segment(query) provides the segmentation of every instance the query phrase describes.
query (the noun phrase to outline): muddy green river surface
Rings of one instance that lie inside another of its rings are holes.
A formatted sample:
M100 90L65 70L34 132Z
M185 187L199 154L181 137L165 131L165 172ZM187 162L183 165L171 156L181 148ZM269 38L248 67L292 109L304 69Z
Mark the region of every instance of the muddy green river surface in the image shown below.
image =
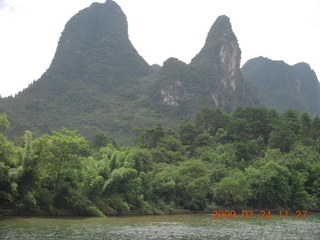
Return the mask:
M195 215L176 215L122 217L90 218L20 218L14 217L0 219L0 239L21 239L25 240L32 239L87 239L91 240L100 239L112 239L117 240L128 239L190 239L194 240L201 239L305 239L320 240L320 213L314 213L309 215L304 219L295 219L294 215L282 219L278 216L274 216L270 219L259 219L257 215L252 219L219 219L213 220L211 215L207 214Z

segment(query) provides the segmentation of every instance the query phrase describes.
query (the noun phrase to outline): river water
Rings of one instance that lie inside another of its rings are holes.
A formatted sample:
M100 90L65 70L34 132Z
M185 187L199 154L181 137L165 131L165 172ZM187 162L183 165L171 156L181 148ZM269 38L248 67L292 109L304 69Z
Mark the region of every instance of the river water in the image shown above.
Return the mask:
M310 215L303 219L296 219L292 217L281 219L277 216L270 219L261 219L257 218L249 219L212 219L212 215L207 214L195 215L171 215L149 216L119 217L93 218L19 218L16 217L4 218L0 219L0 239L24 240L33 239L39 240L44 239L85 239L94 240L98 239L115 240L122 240L167 239L171 240L182 239L188 239L192 240L203 239L301 239L320 240L320 213Z

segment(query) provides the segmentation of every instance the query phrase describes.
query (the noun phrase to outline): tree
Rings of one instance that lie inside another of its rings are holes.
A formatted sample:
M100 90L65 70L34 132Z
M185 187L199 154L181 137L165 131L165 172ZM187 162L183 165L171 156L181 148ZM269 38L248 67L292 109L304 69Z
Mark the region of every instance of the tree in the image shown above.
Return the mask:
M91 162L92 166L92 172L89 181L88 192L90 195L92 201L97 201L106 214L109 213L118 213L129 210L142 208L147 209L149 208L147 202L145 202L142 190L142 181L139 177L139 172L136 170L151 170L151 164L149 161L150 153L145 149L116 148L110 144L105 147L100 148L95 160ZM147 187L144 182L144 187Z
M5 113L3 114L1 114L0 117L0 132L1 134L5 134L5 131L9 128L9 124L10 125L6 115Z
M197 136L194 141L193 146L195 148L201 147L208 146L212 145L214 142L214 137L212 137L209 133L205 132L206 133L202 133Z
M226 127L226 130L230 139L233 141L245 141L249 140L250 136L250 128L249 124L247 120L242 118L237 118L233 117Z
M179 203L184 207L189 209L200 210L205 209L209 201L212 194L212 187L210 183L209 171L205 163L200 160L194 160L190 161L184 162L177 168L176 176L171 176L175 179L176 187L176 191L177 195L176 200Z
M238 171L232 174L232 176L228 176L221 179L214 187L214 201L221 206L229 207L238 208L246 206L247 201L251 198L252 193L247 176L242 172Z
M316 209L317 207L316 201L314 197L306 191L305 184L307 181L309 176L310 175L305 172L301 172L295 171L291 174L290 182L291 190L291 196L289 200L289 204L292 208L297 210L302 209Z
M252 195L251 202L254 206L262 208L266 207L273 208L282 207L286 208L290 199L291 193L291 188L289 184L290 173L288 168L277 163L271 160L271 161L266 162L258 168L255 168L251 166L246 169L245 173L249 181L249 183L252 189Z
M152 158L154 162L159 163L177 164L179 162L184 160L185 158L182 154L181 152L174 152L166 149L162 147L158 147L151 150L150 151L151 155L152 153Z
M81 193L84 180L83 167L84 159L89 153L89 146L84 137L78 135L76 131L71 131L66 129L62 129L61 132L53 132L54 135L50 136L46 135L40 138L36 142L36 152L40 159L43 173L41 179L41 185L54 194L55 202L56 206L64 208L84 199L81 199Z
M241 142L235 143L236 155L238 161L245 160L247 163L251 161L257 156L259 155L259 149L260 151L258 144L256 140L252 140L245 142Z
M96 149L107 145L108 143L108 139L106 135L102 133L98 133L100 134L95 134L92 140L92 147Z
M199 151L203 150L203 151L199 153L198 157L201 157L203 160L212 164L220 164L226 166L224 167L237 168L241 166L241 164L237 160L235 145L229 143L227 144L220 144L218 145L214 148L209 148L206 152L206 148L199 148Z
M268 142L269 137L274 125L278 119L278 115L276 111L272 109L270 109L259 107L248 107L244 108L239 108L234 112L233 117L247 120L250 130L250 135L253 139L257 139L260 136L262 136L266 144L267 140Z
M181 143L186 146L189 151L192 152L194 149L194 142L197 136L202 132L200 128L197 127L194 123L190 122L184 122L180 125L180 129L179 134Z
M153 168L152 156L150 152L146 149L134 149L132 158L133 158L134 163L134 167L137 171L142 172L148 172L152 170Z
M296 136L298 134L300 127L299 116L299 112L295 110L289 109L283 114L279 117L283 120L283 122L287 123L287 127L288 125L290 129Z
M288 123L284 121L280 121L275 127L273 131L271 133L269 141L269 147L272 148L278 148L283 152L289 152L293 144L296 140L296 136L294 132Z
M320 162L318 161L319 162L314 162L311 166L309 177L305 185L306 187L307 192L311 194L315 199L316 204L317 204L316 208L320 209L320 173L319 175L320 169Z
M223 128L227 125L229 120L230 120L230 116L228 114L224 113L219 109L211 108L213 109L205 108L202 111L196 114L196 118L195 122L198 127L203 129L205 131L210 132L211 135L215 135L217 131L219 128Z
M11 206L14 202L14 196L17 191L17 185L15 177L20 178L21 174L20 168L13 172L12 168L15 168L15 149L13 143L8 140L4 134L6 129L9 125L5 115L0 115L0 130L1 128L0 135L0 206L7 205Z
M185 150L180 140L175 137L171 135L166 135L166 136L160 139L157 145L158 147L167 149L167 150L175 152L179 152L184 153Z
M308 141L308 140L311 136L311 123L312 121L310 117L307 113L303 113L301 116L301 126L299 132L300 135L304 141Z
M311 133L313 140L319 139L320 135L320 117L317 117L313 119L311 123Z
M162 125L158 124L156 127L150 128L143 131L142 132L138 138L137 141L138 145L143 148L149 148L147 149L155 148L161 139L167 135L171 133L172 135L172 132L163 128Z

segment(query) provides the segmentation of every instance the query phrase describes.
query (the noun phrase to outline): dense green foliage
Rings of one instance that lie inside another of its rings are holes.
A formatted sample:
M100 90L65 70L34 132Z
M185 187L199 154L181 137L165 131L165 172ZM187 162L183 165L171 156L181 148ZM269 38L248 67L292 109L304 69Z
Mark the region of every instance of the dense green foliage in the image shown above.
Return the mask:
M248 208L261 208L320 209L320 119L291 110L281 114L272 109L248 107L238 109L232 114L224 113L220 110L206 108L197 114L194 122L182 122L178 131L167 129L160 125L138 131L135 146L118 146L102 134L96 135L91 144L76 132L65 129L33 139L31 131L26 131L21 141L15 144L7 139L6 134L9 123L5 115L0 115L0 209L10 208L22 213L58 215L63 211L72 214L101 216L137 210L143 213L159 213L164 210L179 209L201 210L217 207L226 207L235 209Z
M204 47L189 65L172 58L167 60L162 67L149 66L134 48L129 39L126 18L120 7L113 0L102 4L96 2L70 19L60 39L55 56L47 72L37 81L14 97L0 99L0 208L9 208L24 213L44 213L56 215L69 210L70 214L93 215L100 216L137 210L141 212L157 212L179 208L195 210L209 209L214 206L238 208L244 207L293 208L315 209L320 207L319 190L320 119L291 110L280 114L273 110L262 108L235 108L241 106L256 106L258 102L252 88L243 78L239 68L241 52L227 16L220 16L211 28ZM301 110L309 110L301 105L301 96L294 93L295 87L291 86L288 94L281 92L280 96L287 97L288 105L282 104L281 112L293 105ZM135 133L137 133L135 146L118 145L113 139L131 144ZM305 86L300 85L303 95L313 95ZM299 65L295 68L305 77L303 66ZM202 107L219 107L231 115L218 109L206 108L197 114ZM284 76L284 86L289 86L290 79Z
M302 112L306 112L313 116L320 116L320 86L316 74L307 63L299 63L291 66L282 61L274 61L263 57L259 57L250 60L245 63L241 70L245 78L253 84L256 88L262 104L267 107L276 109L277 111L284 112L288 109L294 109Z

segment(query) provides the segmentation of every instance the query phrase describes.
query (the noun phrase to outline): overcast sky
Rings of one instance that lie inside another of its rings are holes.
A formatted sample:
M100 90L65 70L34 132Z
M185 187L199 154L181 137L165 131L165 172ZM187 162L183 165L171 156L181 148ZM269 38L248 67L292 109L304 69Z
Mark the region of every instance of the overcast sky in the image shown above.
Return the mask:
M175 57L187 63L199 52L203 45L207 34L215 19L220 15L224 14L230 17L233 29L238 39L242 53L242 65L250 58L262 56L275 60L283 60L291 65L300 62L307 62L320 78L320 0L116 0L127 16L129 27L129 36L133 44L143 58L150 64L156 63L161 65L168 57ZM0 0L0 93L2 97L15 94L27 87L29 83L40 78L49 66L54 55L60 35L67 21L80 10L89 6L93 2L105 2L105 0Z

